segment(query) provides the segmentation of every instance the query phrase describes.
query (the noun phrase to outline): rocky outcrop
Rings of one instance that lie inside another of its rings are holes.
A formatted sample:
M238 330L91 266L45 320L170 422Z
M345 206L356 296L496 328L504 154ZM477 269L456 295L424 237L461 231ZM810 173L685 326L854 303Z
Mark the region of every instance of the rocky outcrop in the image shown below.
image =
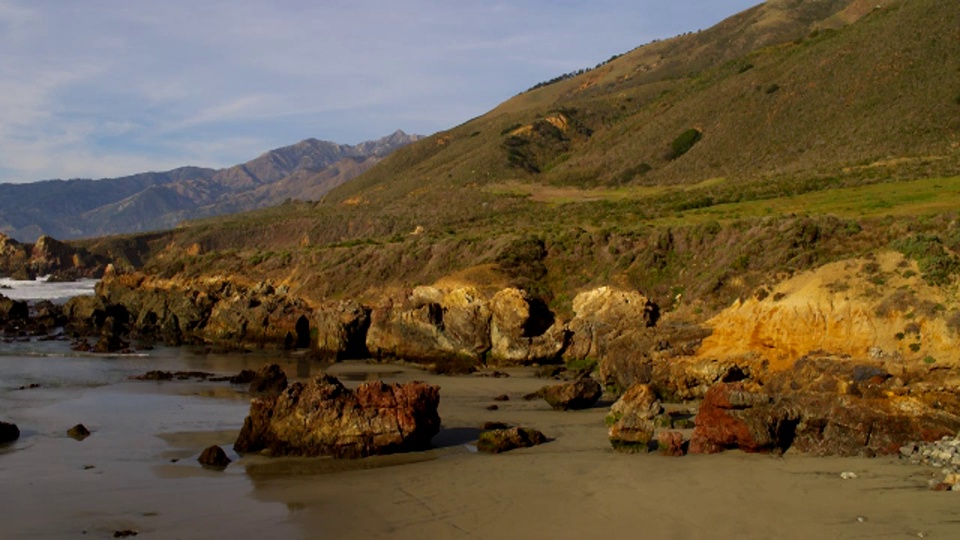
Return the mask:
M433 287L418 287L408 291L403 291L386 296L381 303L372 309L370 326L367 334L366 345L370 353L378 358L393 357L421 361L441 360L451 357L465 358L479 364L490 347L490 311L484 298L474 287L462 287L446 291Z
M567 345L569 333L562 321L557 320L543 302L530 296L526 291L514 288L506 288L496 293L490 301L491 322L490 327L491 348L489 354L490 359L499 364L514 364L549 363L555 361Z
M266 282L251 286L228 278L164 279L139 273L119 275L109 270L96 287L97 300L78 300L68 303L67 311L75 316L74 325L101 328L109 316L121 321L135 337L177 344L186 341L210 340L257 346L272 345L310 346L311 329L309 320L312 310L304 301L290 296Z
M542 444L548 441L546 437L542 432L534 429L518 427L499 429L482 432L478 440L477 449L482 452L491 453L500 453L521 448L526 448Z
M750 452L782 451L790 449L814 455L867 456L896 454L903 445L917 440L930 441L956 433L960 427L960 416L932 408L916 398L905 396L864 397L848 393L806 392L777 395L756 386L743 383L720 383L711 388L705 396L695 421L696 425L690 445L690 452L709 453L735 448Z
M573 301L574 318L568 323L567 327L571 334L570 343L564 353L565 360L590 358L599 359L606 355L609 343L627 333L639 331L652 327L657 323L660 314L658 306L637 291L620 290L609 287L600 287L577 295Z
M4 422L0 421L0 444L11 442L17 440L20 435L20 430L16 424Z
M104 257L92 254L84 249L75 247L47 236L41 236L35 244L22 244L0 233L0 276L8 276L18 279L33 279L39 276L51 275L55 280L74 280L85 277L98 278L103 272L108 261Z
M555 410L576 410L590 408L599 400L604 390L595 380L588 378L583 378L572 382L563 384L546 386L540 389L535 395L541 397Z
M366 343L367 332L370 326L370 309L352 300L325 303L313 313L314 326L316 331L316 348L325 355L338 360L368 358L369 354Z
M427 449L440 427L440 420L437 410L439 402L439 388L425 383L387 384L378 381L363 383L355 390L346 389L335 377L321 375L307 383L295 382L277 397L257 397L252 400L250 410L234 448L243 453L267 450L273 455L328 456L350 458Z
M664 410L654 391L649 385L639 384L630 388L613 405L606 422L610 424L609 437L611 444L615 450L629 452L642 452L647 451L649 445L653 439L656 427L653 420Z

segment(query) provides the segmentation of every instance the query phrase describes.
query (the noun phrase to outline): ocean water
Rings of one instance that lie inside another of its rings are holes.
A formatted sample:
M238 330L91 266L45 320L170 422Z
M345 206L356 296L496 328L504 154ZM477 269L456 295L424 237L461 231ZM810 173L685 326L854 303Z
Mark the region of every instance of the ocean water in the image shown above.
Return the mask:
M90 295L94 294L94 288L99 280L93 279L84 279L74 282L49 282L44 278L40 278L34 281L21 281L8 278L0 278L0 294L10 299L31 301L50 300L59 304L64 303L72 297Z

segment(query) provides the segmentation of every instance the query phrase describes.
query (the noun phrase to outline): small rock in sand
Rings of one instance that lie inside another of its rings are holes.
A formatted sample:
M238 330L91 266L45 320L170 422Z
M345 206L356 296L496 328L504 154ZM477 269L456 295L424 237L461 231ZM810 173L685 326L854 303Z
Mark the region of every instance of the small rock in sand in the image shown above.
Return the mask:
M70 428L67 432L68 436L78 441L82 441L83 440L91 435L90 431L82 424L78 424Z
M207 448L202 452L198 459L201 464L206 467L218 469L224 469L232 462L220 446L215 445Z

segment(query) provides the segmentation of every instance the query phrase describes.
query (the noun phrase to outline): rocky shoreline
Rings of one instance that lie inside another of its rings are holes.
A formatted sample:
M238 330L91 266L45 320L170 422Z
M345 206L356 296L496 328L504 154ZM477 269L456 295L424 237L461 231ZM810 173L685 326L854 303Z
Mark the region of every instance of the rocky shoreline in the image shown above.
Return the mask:
M869 334L905 326L929 330L930 351L948 350L956 337L940 328L943 310L920 311L921 301L900 294L897 305L882 297L833 314L798 293L796 278L755 299L736 304L705 325L667 312L638 291L601 287L579 293L572 301L572 316L565 320L527 292L513 287L488 292L471 285L454 283L385 291L369 304L347 299L316 304L290 294L287 287L266 282L252 283L235 277L165 278L139 273L121 273L108 266L94 296L75 298L61 308L43 302L32 305L0 298L0 321L7 335L36 336L63 325L81 351L120 352L157 343L307 351L309 358L331 361L358 358L416 363L438 373L467 373L480 369L516 366L555 366L554 372L565 370L575 381L542 389L538 394L558 410L592 407L602 393L617 401L608 419L612 447L631 452L659 449L665 454L714 453L735 448L748 452L799 452L812 455L863 456L897 455L903 447L941 440L960 431L960 413L956 369L939 351L940 363L902 354L894 338ZM298 448L269 435L279 397L257 397L241 449L312 455L313 451L341 456L366 456L380 452L365 443L346 445L331 440ZM851 336L844 342L835 332L817 340L820 347L797 348L798 336L778 329L794 316L797 331L806 331L807 310L819 310L811 317L844 321L853 316L883 318L888 322L854 330L838 322L836 331ZM347 396L337 381L317 380L302 386L275 389L293 407L304 400L316 411L322 396ZM692 424L678 429L676 411L667 411L660 402L698 411ZM400 449L420 448L428 436L418 437L419 444L390 443ZM906 268L902 260L890 259L876 267ZM358 406L339 402L340 414ZM798 283L820 280L815 272ZM754 337L764 335L759 350ZM755 311L766 315L746 318Z

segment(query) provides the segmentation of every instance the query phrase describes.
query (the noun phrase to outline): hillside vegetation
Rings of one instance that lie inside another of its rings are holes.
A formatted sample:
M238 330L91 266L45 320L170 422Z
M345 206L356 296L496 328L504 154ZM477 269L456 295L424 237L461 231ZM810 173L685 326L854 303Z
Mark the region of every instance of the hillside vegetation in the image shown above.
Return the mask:
M607 283L642 289L664 306L707 315L760 286L823 263L864 253L921 234L937 237L956 232L960 180L960 4L935 0L770 0L710 29L639 47L582 74L519 94L485 115L396 151L364 174L311 203L293 201L272 209L190 223L168 234L89 242L91 247L163 275L235 274L281 282L310 299L363 295L388 287L429 283L447 275L463 281L513 283L527 288L563 311L578 288ZM946 245L944 257L960 246Z

